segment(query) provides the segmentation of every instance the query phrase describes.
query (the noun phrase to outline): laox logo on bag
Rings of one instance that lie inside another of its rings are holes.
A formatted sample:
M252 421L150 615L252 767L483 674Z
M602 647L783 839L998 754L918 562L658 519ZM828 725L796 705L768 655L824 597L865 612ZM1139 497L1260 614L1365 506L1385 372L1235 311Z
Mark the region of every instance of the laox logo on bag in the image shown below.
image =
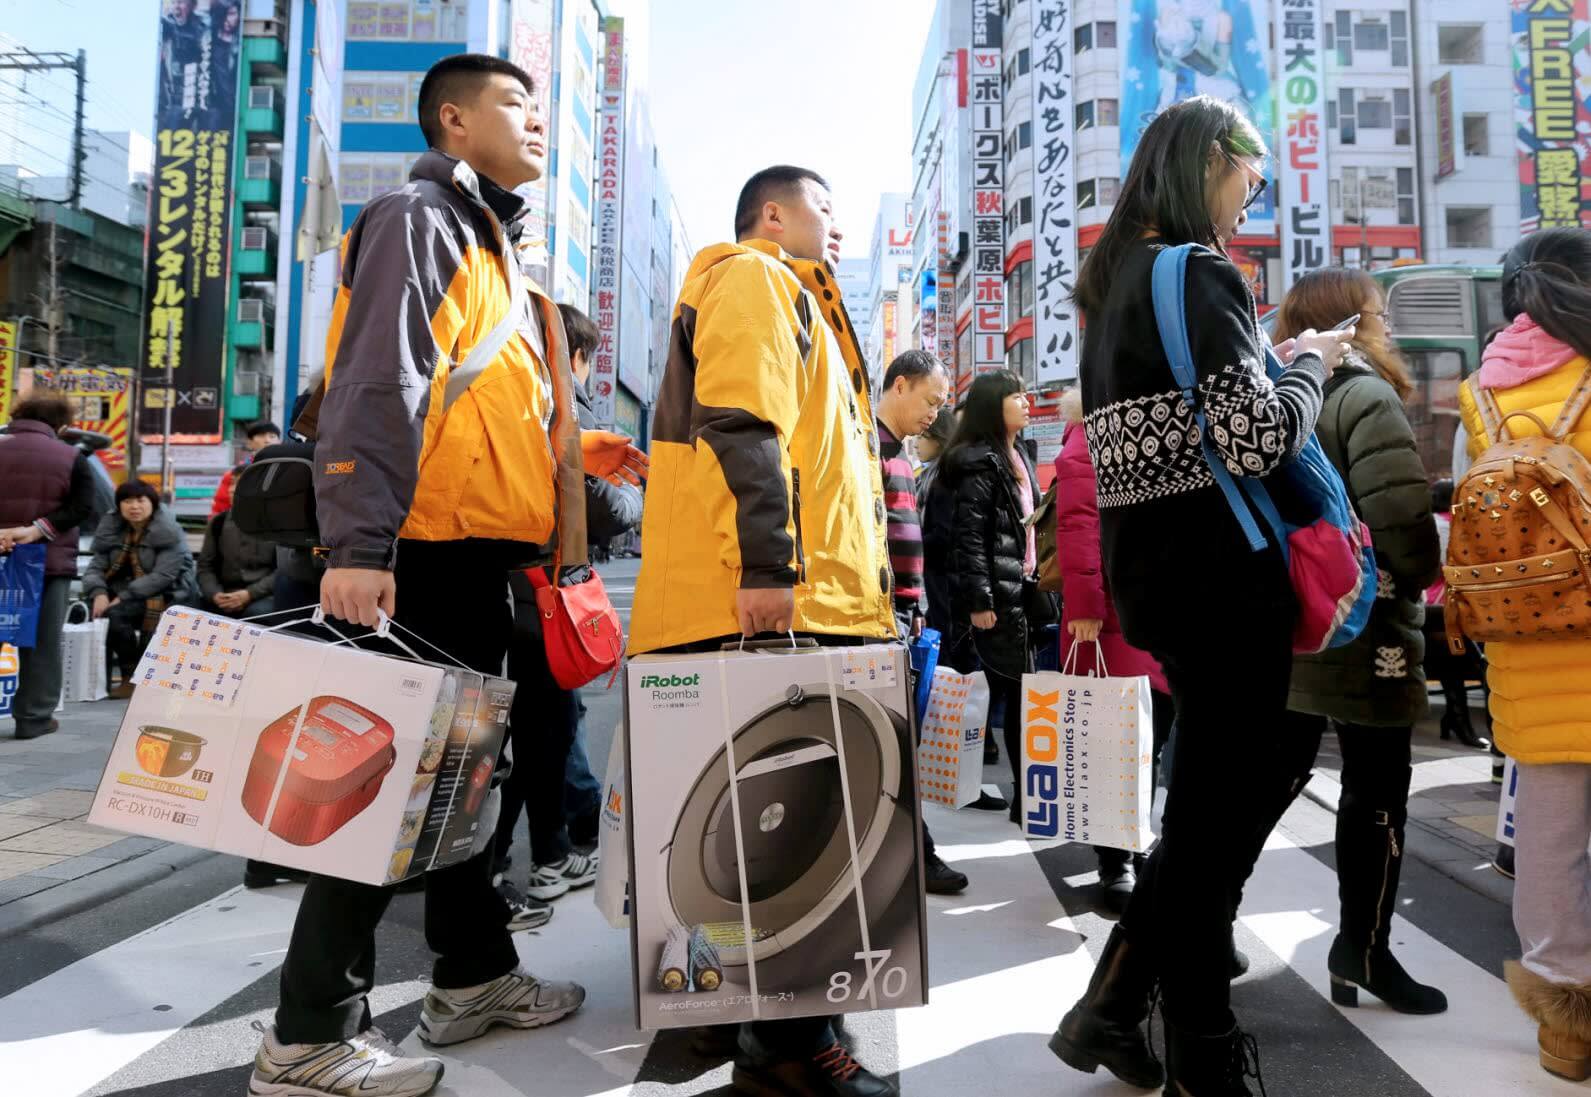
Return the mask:
M1055 763L1059 755L1058 706L1061 693L1028 689L1027 694L1028 717L1023 729L1026 756L1029 760L1024 781L1028 834L1043 837L1055 837L1059 829L1059 770Z

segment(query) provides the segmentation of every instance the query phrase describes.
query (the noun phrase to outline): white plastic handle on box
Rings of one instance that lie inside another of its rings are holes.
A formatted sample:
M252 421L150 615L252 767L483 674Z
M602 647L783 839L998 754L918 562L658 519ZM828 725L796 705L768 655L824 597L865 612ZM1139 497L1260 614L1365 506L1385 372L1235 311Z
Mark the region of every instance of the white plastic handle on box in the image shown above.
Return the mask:
M350 636L332 623L321 606L316 605L310 613L291 618L265 629L269 633L307 622L331 633L339 639L326 642L328 646L355 645L372 637L387 641L418 662L433 663L439 661L421 655L408 643L392 630L398 630L419 641L447 662L463 670L473 670L467 664L389 617L383 610L378 610L378 623L368 636ZM265 613L262 618L275 615Z

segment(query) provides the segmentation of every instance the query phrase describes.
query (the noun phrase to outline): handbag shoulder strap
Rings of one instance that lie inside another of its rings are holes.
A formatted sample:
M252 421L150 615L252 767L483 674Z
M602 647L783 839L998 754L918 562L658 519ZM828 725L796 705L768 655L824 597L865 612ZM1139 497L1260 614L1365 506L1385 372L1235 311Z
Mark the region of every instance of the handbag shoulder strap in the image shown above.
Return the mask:
M1197 375L1187 334L1185 304L1186 268L1189 255L1198 245L1187 244L1163 249L1156 257L1152 277L1152 298L1158 332L1175 381L1199 428L1202 448L1208 466L1253 552L1266 547L1266 540L1243 497L1246 493L1263 515L1282 545L1287 544L1280 517L1263 486L1247 477L1241 489L1213 449L1206 417L1197 399Z

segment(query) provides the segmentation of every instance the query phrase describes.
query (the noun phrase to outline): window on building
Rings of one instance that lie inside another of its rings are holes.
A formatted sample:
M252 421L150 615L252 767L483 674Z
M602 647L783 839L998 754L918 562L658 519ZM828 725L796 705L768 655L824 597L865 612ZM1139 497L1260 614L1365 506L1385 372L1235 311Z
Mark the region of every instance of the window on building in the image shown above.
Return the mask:
M1357 103L1357 122L1360 129L1389 129L1392 125L1392 104L1389 100L1366 97Z
M1075 108L1075 125L1077 129L1084 129L1092 127L1095 123L1095 101L1080 101Z
M1446 211L1447 233L1447 245L1451 248L1493 248L1491 207L1482 207L1448 207Z
M1097 103L1097 124L1103 126L1113 126L1119 124L1119 99L1099 99Z
M1095 32L1095 43L1098 48L1104 49L1117 47L1117 23L1113 21L1102 21L1094 24Z
M1351 88L1340 88L1338 98L1339 138L1341 143L1345 145L1356 144L1357 127L1355 105L1355 91Z
M1407 13L1395 10L1391 15L1390 41L1391 45L1391 64L1395 67L1409 67L1409 39Z
M1080 210L1095 207L1097 200L1096 185L1094 180L1082 180L1077 183L1076 192L1076 208Z
M1393 89L1393 124L1395 143L1400 146L1407 146L1412 143L1411 94L1407 89Z
M1351 13L1347 11L1337 11L1335 17L1335 41L1338 65L1345 67L1350 66L1353 61L1352 22Z
M1118 199L1120 182L1117 177L1102 177L1097 180L1097 196L1099 204L1106 207L1113 206Z
M1025 75L1030 72L1031 58L1030 49L1025 47L1018 51L1016 56L1017 66L1017 75Z
M1006 300L1008 304L1008 321L1032 315L1034 304L1034 289L1032 263L1029 259L1016 265L1006 279Z
M1489 156L1489 133L1488 116L1483 113L1465 113L1462 120L1463 130L1463 146L1466 154L1476 156Z
M1459 25L1447 24L1438 26L1438 61L1445 64L1482 64L1484 52L1483 26L1468 24Z
M1074 51L1079 53L1092 49L1094 45L1094 24L1084 24L1077 27L1074 31Z
M1414 225L1416 220L1415 213L1414 172L1412 168L1397 168L1396 173L1396 189L1398 213L1398 224L1403 225Z
M1033 203L1031 197L1023 197L1018 204L1019 212L1019 222L1023 225L1028 225L1032 223L1033 217Z
M1036 386L1035 367L1035 360L1032 337L1020 340L1008 348L1006 354L1006 368L1018 374L1023 380L1025 387L1032 388Z
M1386 51L1390 49L1390 36L1388 24L1378 21L1365 20L1355 25L1353 29L1354 49L1363 50Z
M1029 149L1032 144L1032 123L1030 121L1020 123L1017 129L1017 136L1020 149Z

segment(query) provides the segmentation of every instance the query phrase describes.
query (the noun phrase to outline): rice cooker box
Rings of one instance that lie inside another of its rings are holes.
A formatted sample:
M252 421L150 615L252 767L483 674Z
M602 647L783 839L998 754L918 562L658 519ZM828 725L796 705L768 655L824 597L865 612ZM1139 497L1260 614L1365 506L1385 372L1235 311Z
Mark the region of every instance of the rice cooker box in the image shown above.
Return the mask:
M637 1025L645 1030L821 1015L926 1004L928 988L921 833L906 648L897 644L820 648L783 645L756 650L637 657L626 665L626 710L632 954Z
M255 625L176 606L166 612L133 678L137 684L87 817L97 825L378 885L464 860L490 839L494 820L485 818L490 780L503 744L514 684L476 673L265 630Z

